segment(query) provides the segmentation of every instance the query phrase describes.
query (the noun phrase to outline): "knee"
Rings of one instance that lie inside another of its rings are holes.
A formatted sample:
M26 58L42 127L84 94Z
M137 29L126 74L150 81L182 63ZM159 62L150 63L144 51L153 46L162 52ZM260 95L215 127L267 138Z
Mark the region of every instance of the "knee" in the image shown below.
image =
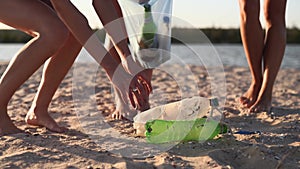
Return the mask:
M69 36L69 32L67 28L63 25L65 24L58 24L60 25L55 25L52 27L50 27L46 29L44 34L51 43L64 43L68 37Z
M279 26L285 26L285 14L282 12L278 10L265 10L264 14L266 25L266 27Z
M67 42L66 41L67 45L71 46L72 49L75 49L83 47L82 46L78 40L76 38L70 31L68 35Z
M54 52L58 50L66 41L68 38L70 33L69 32L62 22L58 22L56 23L52 23L47 26L45 26L38 32L39 34L38 38L42 41L44 45L47 45L48 49Z

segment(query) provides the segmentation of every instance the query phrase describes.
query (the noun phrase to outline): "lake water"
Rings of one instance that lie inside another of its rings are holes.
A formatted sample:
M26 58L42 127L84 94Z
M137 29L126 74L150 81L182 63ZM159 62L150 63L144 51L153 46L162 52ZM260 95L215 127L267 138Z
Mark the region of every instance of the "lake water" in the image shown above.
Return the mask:
M227 66L237 66L248 67L247 63L242 45L238 44L218 44L213 46L196 44L186 46L182 45L172 45L171 52L179 57L184 63L198 65L202 63L199 61L195 61L194 55L204 56L208 56L213 55L219 58L220 63ZM284 58L282 64L282 68L300 68L300 45L287 45ZM23 45L24 44L0 44L0 62L6 62L10 60ZM81 62L88 62L93 61L91 58L81 57L76 61ZM172 60L168 63L173 64Z

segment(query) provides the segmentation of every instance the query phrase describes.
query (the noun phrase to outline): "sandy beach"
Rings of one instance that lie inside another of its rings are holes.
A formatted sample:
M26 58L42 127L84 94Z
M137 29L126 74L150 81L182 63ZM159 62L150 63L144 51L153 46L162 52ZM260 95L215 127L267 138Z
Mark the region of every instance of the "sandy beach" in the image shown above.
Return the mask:
M230 133L219 136L215 139L200 143L192 142L179 144L168 150L148 157L138 158L123 157L110 151L107 147L95 142L95 136L93 140L87 132L86 124L82 124L80 118L85 115L83 111L78 115L78 107L75 103L80 95L74 96L73 80L74 66L63 81L55 95L49 109L51 116L61 125L70 129L65 133L54 133L43 128L27 125L24 121L26 113L30 107L41 77L41 70L37 71L14 95L8 107L9 115L17 126L27 132L13 135L0 137L0 168L28 168L32 169L49 168L87 169L98 168L126 168L130 169L145 168L200 168L229 169L233 168L254 169L296 169L300 167L300 70L296 69L280 69L273 92L273 107L270 114L263 112L255 114L250 114L237 103L236 99L245 91L250 84L250 74L248 68L240 67L225 67L226 89L226 100L223 112L225 118L224 122L228 124L232 131L244 130L249 131L258 131L262 133L247 135ZM112 120L109 115L114 109L114 100L111 93L111 87L105 75L101 69L96 72L96 78L92 77L88 64L77 64L76 69L81 75L77 82L87 86L78 90L90 90L96 92L93 96L97 111L87 105L84 109L89 114L103 115L108 124L128 137L135 137L131 122L124 120ZM180 95L177 84L168 73L160 70L155 70L152 80L154 91L150 101L152 107L164 103L180 100ZM190 66L198 85L198 94L203 97L210 97L210 79L203 67ZM0 75L6 70L7 62L0 65ZM170 69L177 69L178 65L171 65ZM186 77L188 82L190 77Z

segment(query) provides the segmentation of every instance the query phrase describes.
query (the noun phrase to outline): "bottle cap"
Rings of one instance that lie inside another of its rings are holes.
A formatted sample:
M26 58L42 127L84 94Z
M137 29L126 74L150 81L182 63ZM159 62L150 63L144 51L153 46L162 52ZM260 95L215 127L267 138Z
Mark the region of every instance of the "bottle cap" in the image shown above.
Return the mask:
M151 5L147 3L144 5L145 11L146 12L151 12Z
M211 108L212 107L218 107L219 106L218 99L216 98L210 98L209 100Z

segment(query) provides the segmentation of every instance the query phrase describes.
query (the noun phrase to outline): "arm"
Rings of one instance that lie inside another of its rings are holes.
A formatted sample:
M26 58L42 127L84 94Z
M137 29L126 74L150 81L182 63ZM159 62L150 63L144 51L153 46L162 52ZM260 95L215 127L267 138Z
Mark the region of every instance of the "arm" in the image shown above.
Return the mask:
M121 8L117 0L93 0L93 5L98 15L98 16L103 24L105 29L107 32L111 37L111 39L114 44L122 62L122 64L126 71L133 75L134 76L138 76L141 80L145 81L145 86L147 89L147 94L142 97L147 97L152 90L151 83L151 77L149 80L149 75L146 75L144 72L145 69L135 62L131 56L130 57L131 53L130 50L128 46L128 35L126 29L125 23L123 17Z
M133 99L132 93L129 89L137 88L142 91L144 91L144 88L142 84L141 85L135 76L134 78L125 71L122 66L119 66L119 63L110 55L96 36L93 31L89 25L87 20L83 14L81 14L79 10L68 0L51 0L52 3L59 16L76 38L80 42L95 60L104 68L107 73L109 78L120 91L122 96L123 100L127 100L126 96L129 96L131 102L135 108L135 105ZM139 94L135 91L134 95L138 96ZM139 100L136 101L139 102Z

